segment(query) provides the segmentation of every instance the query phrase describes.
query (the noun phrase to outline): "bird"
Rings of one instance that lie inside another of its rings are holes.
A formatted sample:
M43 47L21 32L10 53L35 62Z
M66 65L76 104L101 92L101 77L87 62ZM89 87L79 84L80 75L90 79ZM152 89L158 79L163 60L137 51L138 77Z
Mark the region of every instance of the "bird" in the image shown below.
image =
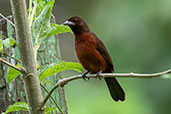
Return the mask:
M85 21L81 18L77 16L73 16L63 23L64 25L68 25L73 32L75 37L75 48L77 56L81 64L87 71L82 75L84 79L88 73L93 74L97 74L97 76L100 76L101 73L113 73L114 71L112 60L105 46L101 40L92 32L90 30L88 26ZM115 77L108 77L104 78L105 81L109 90L110 94L114 101L124 101L125 99L125 93L124 91L118 82Z

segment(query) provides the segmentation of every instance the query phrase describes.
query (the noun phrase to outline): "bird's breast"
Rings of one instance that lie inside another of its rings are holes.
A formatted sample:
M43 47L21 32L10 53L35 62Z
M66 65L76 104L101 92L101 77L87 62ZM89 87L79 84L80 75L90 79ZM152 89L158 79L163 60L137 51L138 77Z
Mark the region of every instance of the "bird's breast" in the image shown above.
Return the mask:
M91 41L90 43L87 39L86 41L76 41L75 43L75 47L78 58L80 62L86 70L90 71L91 73L95 73L100 71L100 70L104 71L107 65L106 61L105 60L101 54L96 50L96 44L95 44L96 42Z

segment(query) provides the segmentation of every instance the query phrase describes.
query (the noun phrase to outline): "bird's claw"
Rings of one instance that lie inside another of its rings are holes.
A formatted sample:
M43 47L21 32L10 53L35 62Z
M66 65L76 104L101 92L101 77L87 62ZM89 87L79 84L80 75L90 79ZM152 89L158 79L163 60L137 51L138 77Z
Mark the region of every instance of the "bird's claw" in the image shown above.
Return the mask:
M85 75L82 76L82 77L85 81L89 81L91 79Z
M89 72L88 70L87 72L86 72L82 74L82 78L86 81L89 81L90 79L90 78L86 76ZM87 79L86 80L86 78L87 78Z
M102 71L101 70L96 74L96 77L100 78L98 79L101 80L102 76L101 75Z

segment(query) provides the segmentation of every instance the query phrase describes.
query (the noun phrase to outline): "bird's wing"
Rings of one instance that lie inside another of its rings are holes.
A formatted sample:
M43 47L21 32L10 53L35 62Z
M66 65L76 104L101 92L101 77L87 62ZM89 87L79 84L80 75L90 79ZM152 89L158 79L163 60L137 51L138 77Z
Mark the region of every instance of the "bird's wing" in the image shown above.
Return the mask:
M111 72L113 72L113 67L112 60L109 54L102 41L93 33L94 37L95 36L97 43L96 44L96 48L101 55L103 56L106 61Z

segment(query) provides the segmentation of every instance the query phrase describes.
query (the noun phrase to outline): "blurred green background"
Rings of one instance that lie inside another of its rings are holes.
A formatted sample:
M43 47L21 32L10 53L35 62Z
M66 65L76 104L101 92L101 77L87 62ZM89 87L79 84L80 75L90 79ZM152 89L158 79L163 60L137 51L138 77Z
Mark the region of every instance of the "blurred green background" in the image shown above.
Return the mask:
M122 72L151 73L162 71L171 68L171 0L92 0L56 0L53 12L56 17L56 21L60 24L72 16L80 16L86 21L92 31L103 41L111 56L113 61L115 72ZM70 114L141 114L171 114L171 80L163 78L142 79L132 78L118 78L126 93L126 101L122 102L114 102L110 96L106 86L104 82L96 79L92 79L88 82L81 80L77 80L70 83L66 86L66 95L69 113ZM74 48L74 35L67 33L59 35L62 58L66 61L78 61L76 55ZM9 0L0 0L0 12L6 16L11 14L10 4ZM62 74L66 77L76 74L76 72L69 71Z

